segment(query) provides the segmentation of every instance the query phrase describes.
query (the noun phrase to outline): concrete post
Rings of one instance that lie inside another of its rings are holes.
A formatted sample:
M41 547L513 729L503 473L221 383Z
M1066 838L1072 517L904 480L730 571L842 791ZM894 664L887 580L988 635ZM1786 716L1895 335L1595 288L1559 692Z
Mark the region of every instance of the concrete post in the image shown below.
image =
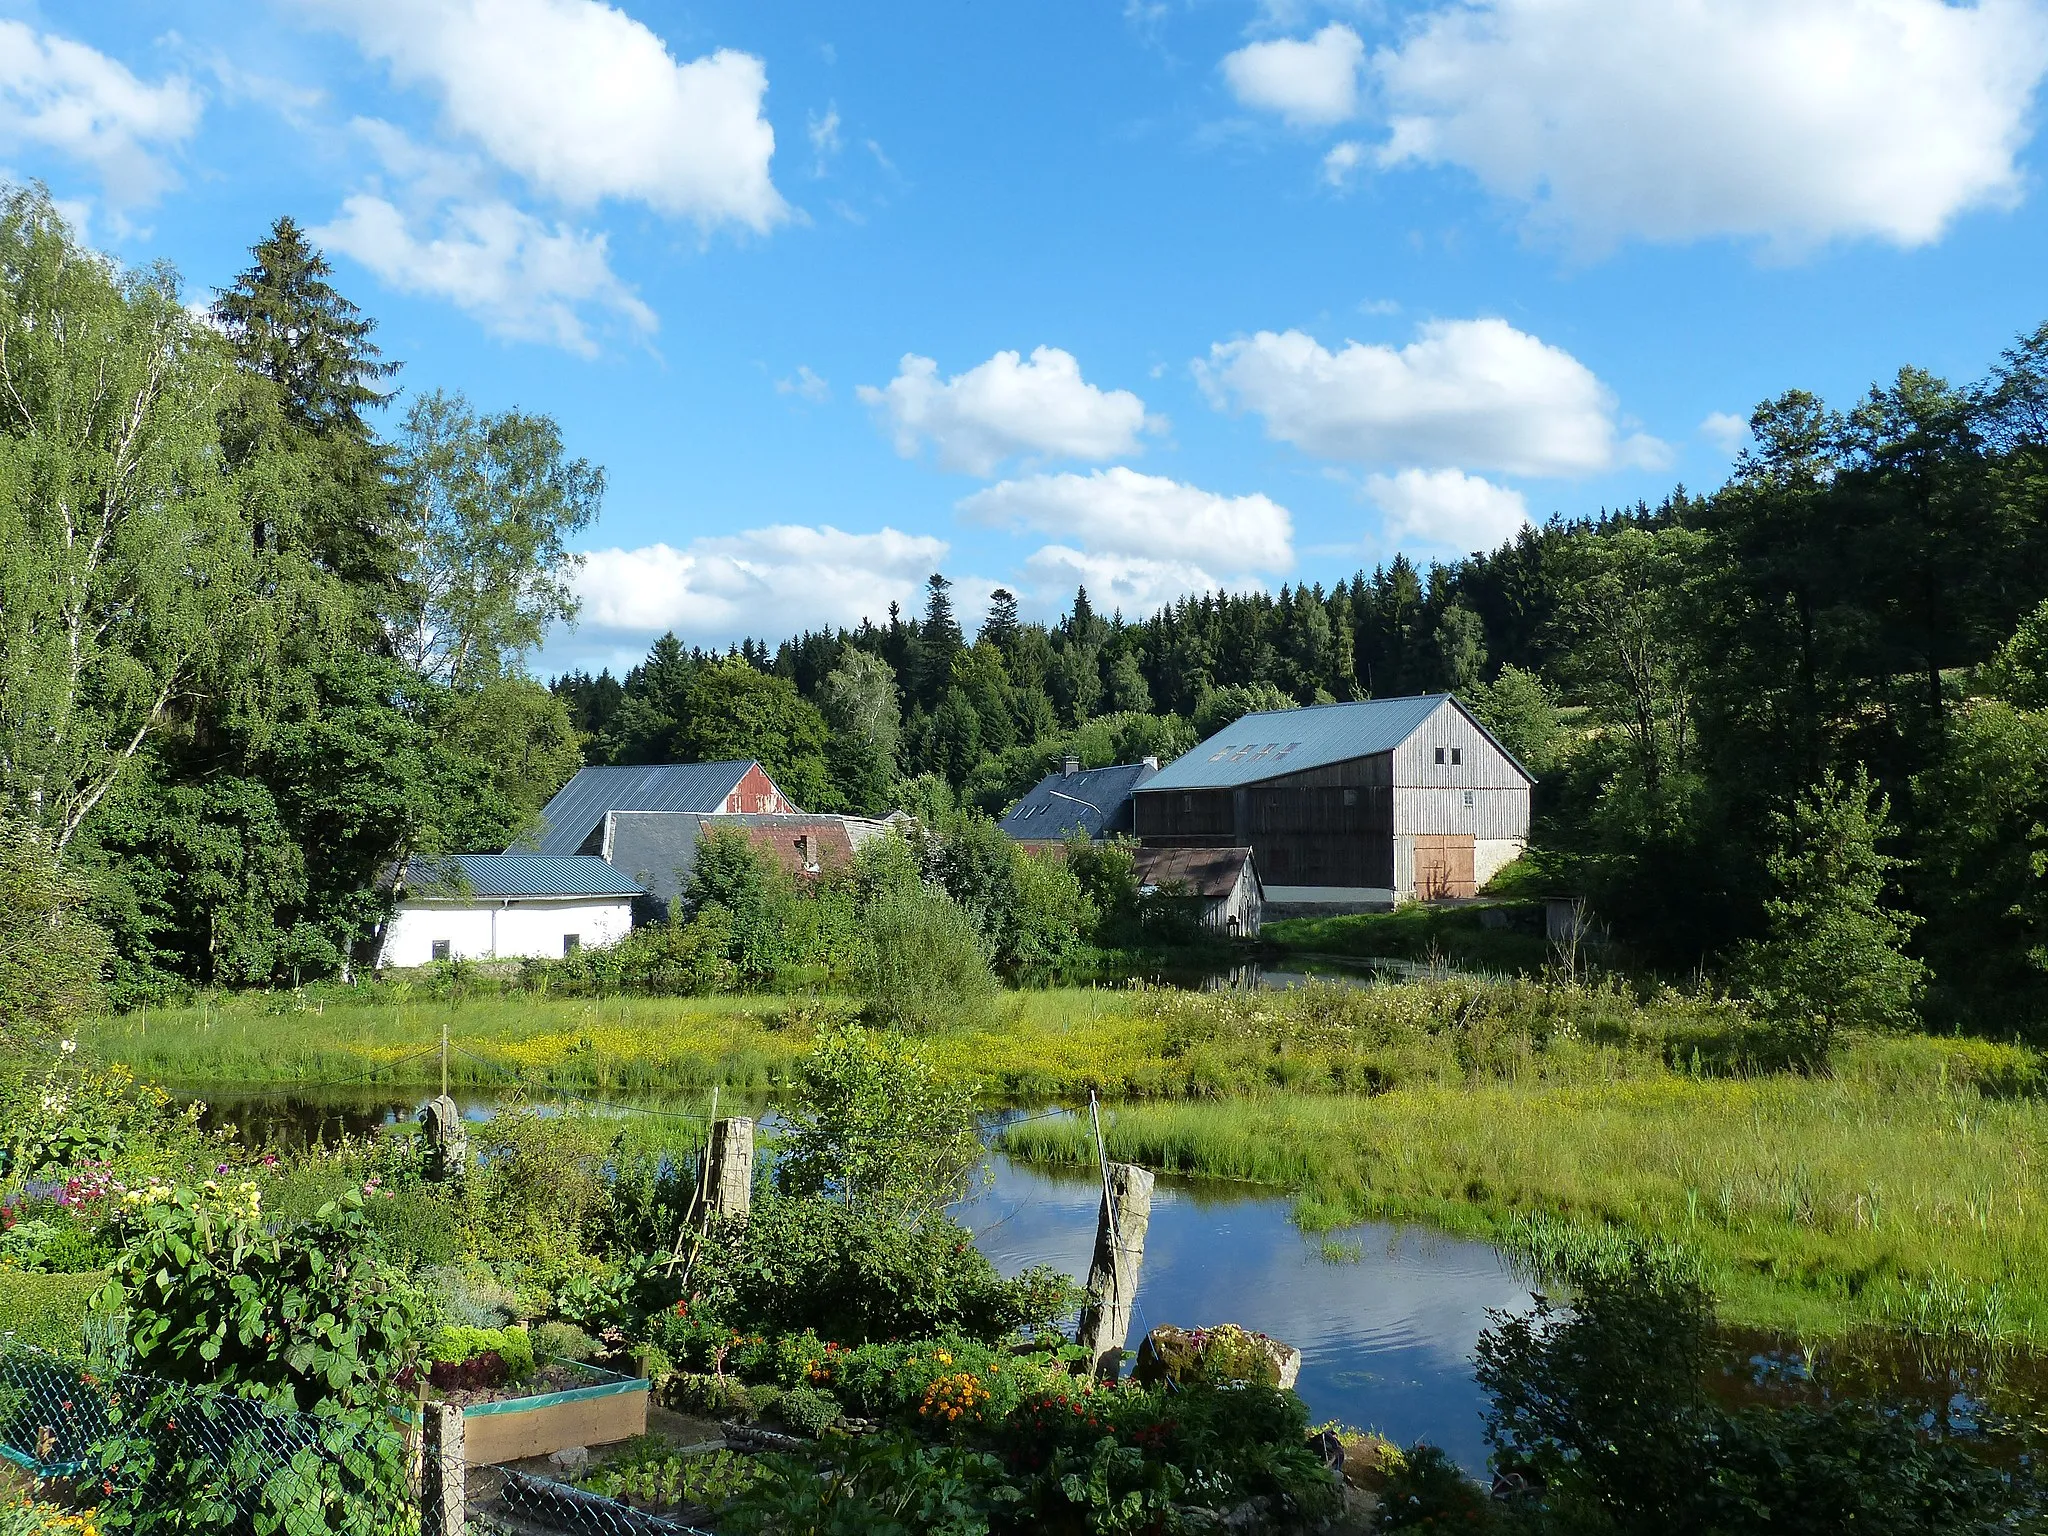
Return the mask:
M425 1404L421 1498L421 1536L464 1536L466 1517L466 1490L463 1413L461 1408L441 1403Z
M423 1105L417 1114L427 1146L428 1159L427 1178L437 1181L458 1181L465 1175L467 1160L466 1128L453 1099L444 1093Z
M708 1155L710 1159L710 1208L719 1217L743 1217L750 1211L754 1150L754 1121L746 1116L716 1120L712 1126Z
M1098 1217L1098 1230L1078 1336L1092 1373L1111 1382L1119 1376L1138 1286L1154 1182L1152 1173L1133 1164L1108 1164L1105 1195Z

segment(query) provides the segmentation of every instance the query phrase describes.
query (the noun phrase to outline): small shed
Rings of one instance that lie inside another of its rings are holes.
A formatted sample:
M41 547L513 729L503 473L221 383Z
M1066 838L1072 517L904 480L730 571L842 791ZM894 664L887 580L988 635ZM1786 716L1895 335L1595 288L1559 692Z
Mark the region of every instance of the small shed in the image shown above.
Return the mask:
M1265 894L1257 872L1251 847L1186 848L1153 847L1134 850L1136 872L1142 892L1181 890L1199 905L1201 924L1226 938L1257 937L1262 923Z
M383 933L377 962L380 967L411 967L444 960L554 958L617 942L631 931L634 900L645 896L644 888L599 857L584 855L468 854L408 863L397 885L397 906Z
M1157 758L1093 769L1082 769L1078 758L1069 754L1058 771L1049 774L1016 802L999 823L1001 830L1020 843L1054 844L1076 834L1093 841L1131 832L1133 824L1132 796L1136 789L1159 773Z

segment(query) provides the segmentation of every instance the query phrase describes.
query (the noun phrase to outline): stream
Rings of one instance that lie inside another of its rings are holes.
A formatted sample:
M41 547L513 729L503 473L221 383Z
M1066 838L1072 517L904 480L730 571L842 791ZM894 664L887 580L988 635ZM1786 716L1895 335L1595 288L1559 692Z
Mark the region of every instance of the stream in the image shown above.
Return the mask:
M1472 1354L1491 1312L1527 1310L1535 1280L1491 1245L1422 1227L1367 1222L1311 1239L1293 1225L1291 1199L1260 1187L1160 1176L1155 1191L1130 1344L1155 1325L1206 1326L1230 1321L1293 1344L1305 1355L1297 1388L1316 1418L1376 1430L1401 1445L1428 1438L1476 1474L1487 1465L1482 1419L1488 1400L1473 1377ZM1938 1434L1974 1434L1991 1400L2009 1414L2048 1415L2048 1363L2033 1357L1990 1359L1943 1350L1939 1357L1890 1335L1808 1351L1788 1337L1726 1329L1714 1389L1733 1400L1818 1403L1841 1393L1879 1401ZM1080 1278L1088 1270L1102 1188L1095 1172L1027 1166L993 1150L988 1185L953 1211L1004 1274L1045 1263ZM424 1094L267 1086L202 1091L211 1124L232 1126L249 1142L294 1145L361 1135L412 1116ZM485 1092L459 1091L454 1096L465 1119L487 1120L497 1101ZM1007 1116L998 1113L985 1126L994 1133Z

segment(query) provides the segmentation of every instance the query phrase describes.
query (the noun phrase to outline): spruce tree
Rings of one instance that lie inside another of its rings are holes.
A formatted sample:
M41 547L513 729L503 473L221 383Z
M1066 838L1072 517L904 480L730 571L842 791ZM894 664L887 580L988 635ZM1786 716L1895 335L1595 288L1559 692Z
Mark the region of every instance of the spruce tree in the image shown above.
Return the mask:
M365 415L392 397L375 386L398 371L371 339L376 324L330 284L331 266L287 215L253 249L254 264L218 293L211 312L243 368L243 387L224 427L225 448L235 466L265 454L289 456L306 481L293 529L260 529L264 540L295 536L318 563L359 588L386 588L395 579L400 557L395 531L395 509L385 458Z

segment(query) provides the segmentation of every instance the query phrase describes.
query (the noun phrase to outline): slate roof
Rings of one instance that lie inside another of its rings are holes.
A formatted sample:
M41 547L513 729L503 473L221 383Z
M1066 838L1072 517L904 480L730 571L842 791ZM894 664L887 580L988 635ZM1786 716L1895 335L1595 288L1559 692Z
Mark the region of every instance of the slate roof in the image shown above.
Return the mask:
M1060 840L1077 831L1092 840L1131 830L1133 821L1130 797L1137 786L1150 782L1160 771L1149 762L1080 770L1070 775L1055 771L1026 793L1000 822L1001 830L1016 840Z
M419 898L461 900L465 895L463 884L474 896L500 898L576 896L634 896L644 894L644 888L601 858L587 855L560 856L528 853L452 855L442 859L415 859L408 864L405 881L406 895Z
M676 900L694 867L698 842L707 830L719 827L740 829L789 864L793 836L807 834L820 837L834 856L846 856L872 836L886 832L885 822L830 813L759 814L755 813L718 815L622 811L611 814L609 862L641 881L649 893L665 904Z
M1147 847L1134 851L1135 871L1142 886L1155 887L1183 884L1194 894L1210 900L1228 897L1235 888L1243 868L1252 855L1250 847L1205 848Z
M1230 788L1355 758L1391 751L1416 731L1452 695L1428 695L1323 705L1246 715L1182 756L1143 786L1146 791Z
M718 812L754 762L750 761L582 768L545 806L535 849L542 854L571 855L577 853L610 810Z

